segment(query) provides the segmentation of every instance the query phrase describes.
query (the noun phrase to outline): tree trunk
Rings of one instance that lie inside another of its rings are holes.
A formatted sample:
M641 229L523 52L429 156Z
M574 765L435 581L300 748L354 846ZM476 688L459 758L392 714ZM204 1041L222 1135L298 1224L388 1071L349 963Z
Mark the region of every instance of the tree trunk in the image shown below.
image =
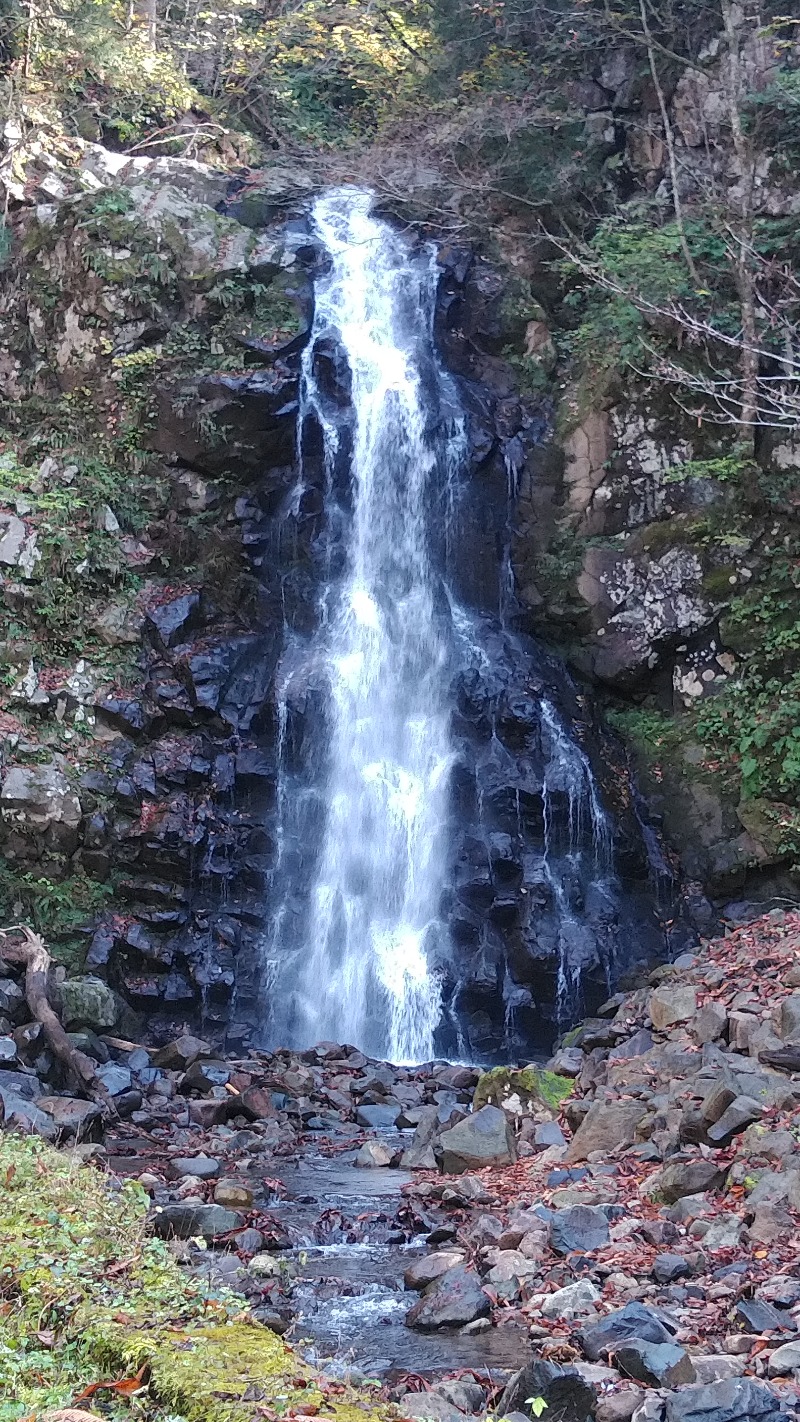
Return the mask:
M0 957L25 966L25 996L33 1019L42 1026L49 1049L64 1069L71 1088L89 1096L100 1102L110 1111L114 1110L109 1093L97 1077L95 1062L72 1045L66 1032L48 997L48 975L53 962L41 937L25 926L17 930L0 930ZM10 932L22 934L21 940L9 941Z
M740 44L736 29L734 10L731 0L721 0L722 10L728 53L728 64L725 73L725 96L735 153L738 161L742 190L735 232L735 275L741 310L743 347L741 359L742 389L742 425L749 429L754 440L758 409L759 365L755 278L752 250L755 159L752 146L743 128L740 105L743 89Z

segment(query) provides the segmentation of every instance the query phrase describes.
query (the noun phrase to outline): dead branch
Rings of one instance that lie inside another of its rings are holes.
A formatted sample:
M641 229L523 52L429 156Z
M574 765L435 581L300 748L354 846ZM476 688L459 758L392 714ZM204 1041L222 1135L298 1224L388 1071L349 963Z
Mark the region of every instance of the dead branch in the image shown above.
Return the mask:
M70 1086L102 1104L108 1113L114 1114L113 1102L107 1090L97 1076L95 1063L85 1054L73 1046L61 1021L50 1003L48 993L48 975L53 963L41 936L25 926L0 930L0 957L9 962L25 965L25 995L33 1019L40 1024L51 1052L64 1069ZM22 935L13 940L11 934Z

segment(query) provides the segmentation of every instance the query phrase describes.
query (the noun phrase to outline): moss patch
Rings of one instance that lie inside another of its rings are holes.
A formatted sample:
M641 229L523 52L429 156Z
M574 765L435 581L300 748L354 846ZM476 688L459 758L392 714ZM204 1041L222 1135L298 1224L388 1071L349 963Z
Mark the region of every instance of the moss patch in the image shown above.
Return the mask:
M0 1355L0 1422L38 1421L44 1409L68 1405L85 1386L97 1380L143 1373L145 1391L137 1399L137 1415L148 1422L255 1422L265 1402L284 1418L310 1403L341 1422L355 1416L381 1416L382 1410L368 1392L325 1394L325 1386L278 1337L252 1320L239 1297L184 1275L164 1242L149 1237L146 1221L149 1199L135 1181L112 1192L103 1174L37 1140L0 1136ZM131 1416L128 1407L101 1393L107 1417Z
M513 1096L518 1096L524 1105L539 1104L554 1112L559 1110L563 1102L572 1092L574 1084L572 1080L534 1066L517 1069L499 1066L483 1074L477 1084L474 1096L474 1108L478 1109L487 1104L501 1106Z

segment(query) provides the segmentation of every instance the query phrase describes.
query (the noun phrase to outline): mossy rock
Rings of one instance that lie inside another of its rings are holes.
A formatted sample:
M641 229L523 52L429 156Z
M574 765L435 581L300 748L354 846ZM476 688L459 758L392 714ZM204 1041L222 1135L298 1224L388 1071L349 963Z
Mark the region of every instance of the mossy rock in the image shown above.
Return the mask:
M537 1067L530 1065L520 1069L498 1066L483 1074L476 1085L473 1101L475 1111L489 1103L501 1107L509 1107L513 1099L517 1097L523 1112L529 1112L539 1105L554 1113L559 1111L563 1102L572 1092L574 1083L571 1079Z

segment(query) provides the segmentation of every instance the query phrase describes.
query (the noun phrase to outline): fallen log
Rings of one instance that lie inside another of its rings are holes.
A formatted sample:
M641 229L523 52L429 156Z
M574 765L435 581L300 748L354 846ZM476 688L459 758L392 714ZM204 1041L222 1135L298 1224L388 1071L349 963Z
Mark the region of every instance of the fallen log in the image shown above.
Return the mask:
M48 997L48 978L53 961L45 946L43 938L25 925L0 930L0 958L25 966L25 996L32 1018L41 1025L50 1051L63 1068L71 1088L92 1098L102 1105L108 1114L116 1114L112 1099L104 1085L98 1078L94 1061L72 1044L60 1019Z

